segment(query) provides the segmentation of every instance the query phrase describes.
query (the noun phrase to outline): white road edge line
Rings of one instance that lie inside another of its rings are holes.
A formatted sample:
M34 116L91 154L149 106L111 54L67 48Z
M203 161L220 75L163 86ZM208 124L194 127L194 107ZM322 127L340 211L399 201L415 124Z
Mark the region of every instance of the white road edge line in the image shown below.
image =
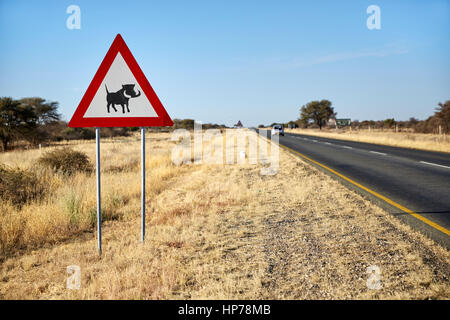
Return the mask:
M352 147L348 146L342 146L343 148L352 149L354 149Z
M433 163L426 162L424 161L420 161L420 163L422 163L435 166L441 167L445 168L450 169L450 168L449 166L441 165Z
M324 142L325 144L330 145L332 144L328 142Z
M387 155L388 154L384 153L373 151L369 151L372 153L383 155Z

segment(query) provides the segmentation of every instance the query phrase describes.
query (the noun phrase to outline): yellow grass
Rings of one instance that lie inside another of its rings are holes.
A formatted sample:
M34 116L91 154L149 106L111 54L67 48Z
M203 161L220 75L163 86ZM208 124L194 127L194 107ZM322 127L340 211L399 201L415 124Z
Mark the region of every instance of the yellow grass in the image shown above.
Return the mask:
M40 201L32 202L18 209L5 201L0 201L0 237L2 254L21 248L31 247L68 238L82 231L91 230L96 220L96 185L95 174L78 173L69 177L55 173L46 183L50 185L49 195ZM101 161L102 181L102 215L106 221L117 219L124 220L133 218L139 213L140 183L139 169L140 165L139 140L135 137L120 140L102 139ZM159 134L156 138L147 142L153 151L147 159L148 177L151 182L148 191L148 196L151 200L164 188L166 180L186 170L182 167L177 167L172 164L167 145L169 134ZM0 155L0 161L7 165L21 168L34 170L33 166L42 153L57 147L35 150L11 152ZM95 162L95 144L91 142L71 143L74 149L87 153L94 164Z
M6 204L1 215L1 242L9 243L10 249L0 261L0 299L234 299L359 299L370 298L405 299L450 298L449 269L450 253L401 223L382 210L292 155L280 150L280 171L274 176L260 176L260 165L243 164L223 165L172 165L169 153L174 143L169 141L169 134L152 134L148 140L149 159L147 240L143 245L139 240L139 198L140 194L139 145L137 138L130 138L120 143L116 140L104 141L102 145L103 185L104 206L110 218L103 224L103 256L98 258L94 228L85 220L95 204L95 177L80 174L68 180L55 175L54 194L44 201L27 205L20 211ZM27 151L27 156L20 152L1 155L0 161L27 168L39 155L37 151ZM81 290L66 289L66 268L70 265L79 265L81 269ZM383 289L368 290L366 268L372 265L380 266ZM66 206L72 196L81 205L82 219L73 231ZM73 146L94 157L94 144L84 142Z
M400 147L425 150L443 152L450 152L450 138L448 135L426 134L407 132L396 132L392 130L386 131L388 130L357 130L341 129L337 130L333 129L325 129L321 130L317 129L285 129L286 132L305 134L323 137L339 139L353 141Z

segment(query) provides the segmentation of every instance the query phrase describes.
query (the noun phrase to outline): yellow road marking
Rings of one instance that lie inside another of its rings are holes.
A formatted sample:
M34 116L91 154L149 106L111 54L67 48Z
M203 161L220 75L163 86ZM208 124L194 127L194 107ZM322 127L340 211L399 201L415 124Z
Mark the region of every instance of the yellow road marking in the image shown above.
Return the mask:
M446 234L446 235L450 235L450 230L447 229L411 210L378 193L362 185L355 181L332 169L316 161L297 151L283 145L279 144L283 148L294 153L311 162L327 170L360 188L379 198L388 203L409 214L425 223L434 228Z

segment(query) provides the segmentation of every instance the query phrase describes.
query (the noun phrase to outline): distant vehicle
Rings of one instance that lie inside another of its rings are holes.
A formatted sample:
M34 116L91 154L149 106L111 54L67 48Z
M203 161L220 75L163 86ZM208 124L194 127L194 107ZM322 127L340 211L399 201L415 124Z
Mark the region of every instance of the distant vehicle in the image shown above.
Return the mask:
M271 134L274 135L278 134L284 136L284 129L282 125L275 125L272 127Z

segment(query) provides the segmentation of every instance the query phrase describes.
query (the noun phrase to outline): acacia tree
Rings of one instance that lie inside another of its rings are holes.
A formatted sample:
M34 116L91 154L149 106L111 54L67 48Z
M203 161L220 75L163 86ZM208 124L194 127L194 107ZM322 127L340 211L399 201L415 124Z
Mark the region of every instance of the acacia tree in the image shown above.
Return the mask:
M31 134L31 133L36 127L37 118L36 114L32 108L8 97L0 98L0 140L2 141L3 151L6 151L10 142L20 138L24 138Z
M313 120L315 124L319 126L320 130L327 123L330 118L335 117L337 113L334 112L331 101L325 99L318 101L312 101L301 107L300 112L300 120L303 124L307 124L311 120Z
M42 98L38 97L33 97L29 98L24 98L18 101L22 104L31 107L35 113L37 118L37 125L44 125L52 123L60 120L61 115L57 112L58 106L58 102L48 101Z
M395 127L396 123L395 119L393 118L389 118L385 120L384 121L384 126L388 127L389 128Z
M46 101L45 99L38 97L32 97L28 98L24 98L18 101L23 107L30 108L34 113L36 118L36 122L34 130L34 134L25 137L31 144L37 144L41 142L46 140L51 139L54 134L55 129L58 129L57 122L60 120L61 116L58 112L58 102Z

